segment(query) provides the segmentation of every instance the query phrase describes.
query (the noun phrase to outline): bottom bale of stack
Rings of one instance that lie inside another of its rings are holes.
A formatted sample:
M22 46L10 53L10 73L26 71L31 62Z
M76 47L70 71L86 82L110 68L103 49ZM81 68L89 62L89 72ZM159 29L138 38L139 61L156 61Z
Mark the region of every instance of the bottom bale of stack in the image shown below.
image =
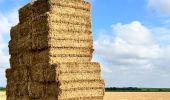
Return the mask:
M103 88L99 88L93 89L94 88L89 89L85 88L83 89L69 90L64 91L66 90L61 90L61 93L59 93L59 98L57 99L62 100L71 100L69 99L76 100L87 100L83 98L92 98L99 97L103 97L104 93L104 92Z

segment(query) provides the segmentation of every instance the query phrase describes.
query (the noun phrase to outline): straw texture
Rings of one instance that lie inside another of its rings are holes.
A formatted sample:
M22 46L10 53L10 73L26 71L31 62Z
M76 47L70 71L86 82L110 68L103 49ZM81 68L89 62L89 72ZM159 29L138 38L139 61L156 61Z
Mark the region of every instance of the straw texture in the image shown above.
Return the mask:
M101 68L99 63L95 62L91 62L92 58L93 48L93 40L91 26L91 15L90 11L91 7L90 3L83 0L37 0L36 2L30 3L19 9L19 23L15 26L11 28L10 33L11 40L9 41L10 65L12 67L6 70L7 84L7 100L103 100L105 83L101 76Z

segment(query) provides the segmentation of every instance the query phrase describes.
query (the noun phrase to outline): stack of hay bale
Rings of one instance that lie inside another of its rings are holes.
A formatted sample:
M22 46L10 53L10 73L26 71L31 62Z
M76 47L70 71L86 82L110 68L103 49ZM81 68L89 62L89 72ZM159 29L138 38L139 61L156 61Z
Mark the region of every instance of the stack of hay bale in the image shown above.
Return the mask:
M20 21L18 25L12 27L10 34L11 34L11 39L9 43L9 51L11 55L10 62L11 68L6 70L7 84L7 100L103 100L104 90L104 82L101 77L101 72L99 64L95 62L91 62L93 50L93 45L91 28L91 24L90 3L83 0L38 0L33 3L28 4L19 10L19 19Z

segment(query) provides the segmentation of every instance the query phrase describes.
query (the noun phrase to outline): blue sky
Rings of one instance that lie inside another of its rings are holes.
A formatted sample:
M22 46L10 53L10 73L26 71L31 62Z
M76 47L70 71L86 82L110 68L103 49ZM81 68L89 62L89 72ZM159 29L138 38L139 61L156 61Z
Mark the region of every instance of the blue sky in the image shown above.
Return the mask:
M126 87L132 86L137 87L163 87L170 88L170 65L170 29L170 0L91 0L92 6L92 27L94 39L94 46L95 50L94 54L93 61L97 61L101 63L102 69L102 74L105 80L107 87L111 86ZM29 2L29 0L0 0L0 80L0 86L5 86L6 84L5 73L4 73L6 67L8 67L9 65L8 59L9 59L8 51L9 31L10 27L16 24L18 21L17 9Z

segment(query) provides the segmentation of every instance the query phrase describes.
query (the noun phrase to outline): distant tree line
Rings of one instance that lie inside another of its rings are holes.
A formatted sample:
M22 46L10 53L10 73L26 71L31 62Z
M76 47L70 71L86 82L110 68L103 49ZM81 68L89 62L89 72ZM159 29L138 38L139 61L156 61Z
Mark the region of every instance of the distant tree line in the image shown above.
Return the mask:
M5 88L4 87L0 87L0 91L5 91Z
M106 90L104 91L109 92L170 92L170 88L144 88L130 87L121 87L123 88L116 87L109 87L104 89Z

